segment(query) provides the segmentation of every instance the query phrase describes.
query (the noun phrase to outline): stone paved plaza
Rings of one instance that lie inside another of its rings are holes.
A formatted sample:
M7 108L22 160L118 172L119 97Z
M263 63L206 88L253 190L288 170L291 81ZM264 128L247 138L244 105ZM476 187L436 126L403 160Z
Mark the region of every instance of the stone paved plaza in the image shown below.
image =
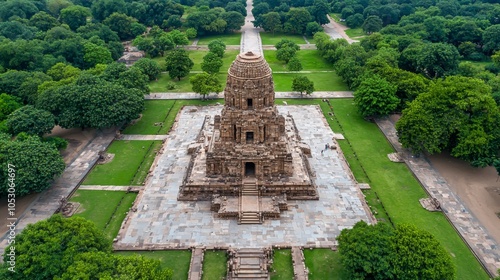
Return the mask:
M312 156L309 160L316 177L314 178L320 197L319 201L289 201L289 210L282 212L281 218L276 220L267 220L261 225L238 225L236 220L225 220L217 218L210 210L210 201L194 202L177 201L177 195L191 157L187 153L187 146L194 141L202 125L206 115L220 114L221 106L211 106L197 107L187 106L180 112L175 126L167 138L163 151L156 163L151 177L146 184L145 189L136 202L137 212L131 212L116 244L116 248L162 248L166 247L183 248L194 246L221 247L261 247L275 245L323 247L334 245L336 237L343 228L351 227L359 220L371 221L366 205L362 201L362 195L345 163L337 150L328 150L322 153L326 143L333 144L333 134L318 106L277 106L281 114L291 114L295 120L300 136L311 148Z

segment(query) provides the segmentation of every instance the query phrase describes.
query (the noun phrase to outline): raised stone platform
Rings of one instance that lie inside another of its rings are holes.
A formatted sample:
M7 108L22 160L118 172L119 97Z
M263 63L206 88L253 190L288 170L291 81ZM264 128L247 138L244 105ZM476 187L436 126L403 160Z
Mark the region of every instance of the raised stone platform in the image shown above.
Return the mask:
M251 248L273 246L289 246L330 247L336 244L335 239L342 229L351 227L360 220L372 222L361 192L354 181L339 149L322 151L327 143L333 146L333 133L326 122L318 106L278 106L278 110L281 114L293 116L301 140L311 148L311 158L308 159L320 200L298 201L288 201L288 210L281 213L281 219L269 219L260 224L237 225L237 219L220 219L211 210L211 201L178 201L177 196L189 164L191 157L188 153L188 146L195 141L202 126L206 115L213 116L220 113L222 106L188 107L181 110L174 126L163 145L163 149L143 192L139 194L134 206L138 211L129 213L125 227L119 233L120 238L115 244L116 248L154 249L171 248L186 248L199 246Z

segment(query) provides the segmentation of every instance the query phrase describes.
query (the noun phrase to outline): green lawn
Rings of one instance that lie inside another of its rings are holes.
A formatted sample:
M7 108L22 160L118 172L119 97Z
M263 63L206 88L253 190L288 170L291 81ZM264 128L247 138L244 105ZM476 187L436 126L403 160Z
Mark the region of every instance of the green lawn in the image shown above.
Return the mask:
M189 79L192 75L197 75L192 73L178 81L177 79L171 79L167 73L162 73L158 81L153 81L149 83L149 87L152 94L156 92L192 92L192 88ZM224 89L227 77L227 73L222 72L217 75L222 84ZM175 85L175 88L172 90L167 89L167 83L171 83Z
M260 32L260 34L262 45L274 45L281 41L283 39L287 39L292 41L298 44L306 44L306 42L302 36L303 35L296 35L280 33L276 32L277 33ZM308 39L311 44L312 42L313 44L312 39Z
M334 70L333 65L324 60L321 56L317 50L301 50L296 52L296 56L300 61L303 67L303 71L329 71ZM280 61L276 59L276 50L264 50L264 55L266 60L270 66L273 71L288 71L284 62Z
M169 131L165 125L166 119L170 112L176 100L145 100L145 108L143 112L140 120L136 123L125 128L122 133L125 134L139 134L146 135L165 134ZM160 123L162 124L162 126L158 125L156 126L154 125Z
M140 185L144 180L145 174L141 175L141 171L149 169L155 154L161 145L161 141L127 141L115 140L108 148L107 153L115 154L115 155L112 161L105 164L96 165L88 175L82 185L115 185L119 186Z
M314 86L316 91L345 91L349 90L348 88L342 80L336 73L332 72L326 73L309 73L305 74L289 73L279 73L273 74L275 89L275 91L292 91L292 82L293 78L300 75L303 76L307 76L310 80L314 82Z
M114 253L117 254L127 256L134 255L138 254L148 258L160 260L162 268L169 268L173 270L173 275L172 279L177 280L188 280L188 273L190 264L191 254L191 250L169 250L165 251L119 251Z
M305 263L309 270L309 279L312 280L349 280L349 279L341 264L338 252L334 251L330 249L304 249L303 251L305 259Z
M111 191L89 190L77 190L70 200L71 201L80 203L80 207L75 215L85 218L94 222L99 229L103 230L106 235L111 239L117 236L120 227L126 215L133 203L138 193L127 193L123 191Z
M282 249L280 250L274 250L273 259L273 263L271 269L271 280L293 280L294 278L293 264L292 262L291 249Z
M226 34L220 34L216 35L204 36L199 38L198 45L207 45L212 41L217 39L221 40L227 45L240 45L241 37L241 33L237 32L238 33Z
M204 252L203 271L202 280L218 280L225 279L227 268L227 255L226 251L222 250L212 251L214 250L208 250Z
M346 29L345 31L346 35L348 35L351 39L353 38L362 37L366 36L366 35L362 29L363 28L356 28L352 29Z
M335 115L342 127L342 132L347 140L340 140L341 148L345 141L352 146L352 152L357 155L357 160L347 157L350 166L355 170L354 174L357 178L364 169L367 175L361 180L368 180L373 191L377 193L387 212L394 223L408 223L430 232L436 237L451 255L456 266L458 279L488 279L487 275L466 245L442 213L438 212L429 212L423 209L418 200L428 195L414 177L405 164L391 162L386 155L395 151L375 124L364 120L356 109L352 99L330 99ZM327 104L318 100L285 100L290 104L320 104L324 112L330 110ZM335 121L328 117L328 122L335 131ZM281 99L277 103L282 104Z

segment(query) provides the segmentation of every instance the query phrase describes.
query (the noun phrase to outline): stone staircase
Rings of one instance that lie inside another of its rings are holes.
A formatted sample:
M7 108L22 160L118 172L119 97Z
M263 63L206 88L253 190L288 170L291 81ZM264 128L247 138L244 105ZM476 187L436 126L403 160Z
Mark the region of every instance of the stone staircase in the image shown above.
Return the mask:
M242 181L242 186L240 190L239 205L239 217L238 224L261 224L262 222L260 208L260 202L259 191L257 187L257 181L254 179L246 179Z
M269 279L269 274L268 269L269 263L269 251L265 249L257 248L245 248L243 249L238 249L230 253L231 258L229 262L230 265L227 279L232 280L238 280L246 279L244 280L255 279Z

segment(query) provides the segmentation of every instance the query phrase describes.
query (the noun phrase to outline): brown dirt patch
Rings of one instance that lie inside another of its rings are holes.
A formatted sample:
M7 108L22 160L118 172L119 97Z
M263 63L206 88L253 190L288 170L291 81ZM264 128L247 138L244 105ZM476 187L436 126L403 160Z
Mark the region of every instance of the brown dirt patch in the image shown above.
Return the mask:
M428 156L432 165L446 180L452 189L460 198L466 206L486 229L491 236L500 244L500 220L496 213L500 212L500 180L496 171L493 167L481 168L475 168L463 161L452 157L448 154L442 153L443 154Z

